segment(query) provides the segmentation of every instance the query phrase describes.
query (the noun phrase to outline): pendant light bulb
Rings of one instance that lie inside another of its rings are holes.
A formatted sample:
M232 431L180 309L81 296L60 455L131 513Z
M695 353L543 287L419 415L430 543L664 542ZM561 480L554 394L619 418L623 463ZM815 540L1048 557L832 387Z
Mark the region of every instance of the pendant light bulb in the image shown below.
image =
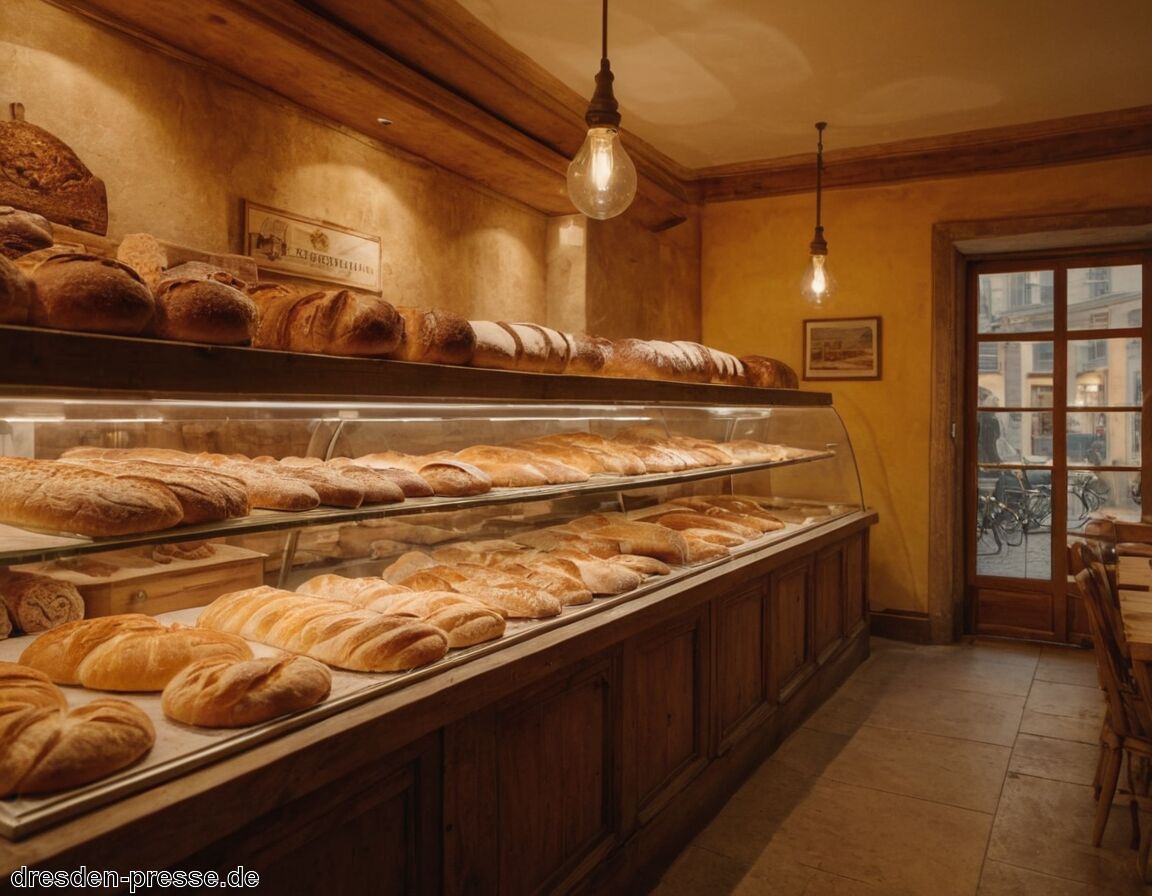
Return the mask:
M579 151L569 165L567 179L569 196L577 209L588 217L603 220L619 215L630 205L636 195L637 177L635 166L623 146L616 129L609 127L591 127Z
M801 285L802 296L810 303L817 306L823 305L829 298L834 290L835 282L826 267L828 248L821 222L822 179L823 165L823 149L822 136L827 122L818 122L815 126L818 132L816 187L816 223L813 240L810 244L810 264L804 275Z
M621 118L612 87L614 78L607 55L607 0L603 0L602 35L603 39L600 69L595 78L595 90L585 116L588 131L584 142L568 167L567 176L568 193L575 207L588 217L603 220L619 215L631 204L637 190L637 174L634 164L622 144L619 132Z

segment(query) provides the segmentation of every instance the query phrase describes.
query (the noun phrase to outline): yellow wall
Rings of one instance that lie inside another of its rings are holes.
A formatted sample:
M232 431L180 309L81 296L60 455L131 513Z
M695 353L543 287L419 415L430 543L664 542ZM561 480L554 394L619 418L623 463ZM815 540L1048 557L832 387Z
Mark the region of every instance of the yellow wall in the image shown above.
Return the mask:
M702 306L704 342L739 354L756 353L777 357L801 370L802 322L805 318L881 315L883 320L882 381L802 383L802 387L829 390L850 434L860 466L866 503L880 512L873 538L872 608L928 611L928 493L932 487L928 462L931 362L931 234L936 222L1065 214L1152 204L1152 155L1130 159L881 187L825 191L822 215L829 247L829 268L838 280L838 292L819 310L805 304L798 293L814 222L814 197L803 195L715 204L704 209L702 241Z

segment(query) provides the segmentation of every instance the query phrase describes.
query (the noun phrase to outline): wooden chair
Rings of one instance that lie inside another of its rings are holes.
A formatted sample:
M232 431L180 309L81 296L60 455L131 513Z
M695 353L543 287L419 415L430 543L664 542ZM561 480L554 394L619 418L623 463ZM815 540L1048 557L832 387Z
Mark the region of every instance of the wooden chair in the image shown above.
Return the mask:
M1097 807L1093 830L1093 845L1100 846L1116 792L1124 760L1128 759L1128 793L1133 825L1133 840L1139 844L1138 865L1141 875L1147 878L1149 852L1152 847L1152 831L1140 825L1139 812L1141 807L1152 809L1152 799L1148 794L1148 770L1152 765L1152 713L1147 693L1139 686L1142 677L1146 687L1150 684L1148 671L1143 665L1136 671L1127 652L1115 586L1096 545L1086 544L1079 547L1082 570L1075 576L1082 593L1094 643L1098 674L1107 705L1100 760L1097 771Z

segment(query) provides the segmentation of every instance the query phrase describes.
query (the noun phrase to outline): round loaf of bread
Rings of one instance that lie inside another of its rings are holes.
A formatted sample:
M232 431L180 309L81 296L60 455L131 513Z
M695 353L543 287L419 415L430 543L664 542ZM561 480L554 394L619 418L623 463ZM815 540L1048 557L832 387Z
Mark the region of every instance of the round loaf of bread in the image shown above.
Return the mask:
M30 275L35 288L29 320L35 325L70 330L127 335L137 335L144 331L153 317L155 306L153 295L139 275L126 265L113 259L78 253L53 254L35 266Z
M155 742L155 731L147 715L138 707L119 699L100 699L67 712L60 708L15 703L0 705L0 742L5 746L0 752L0 797L16 794L56 792L90 783L131 765L147 753Z
M215 728L253 725L287 714L302 711L323 701L331 690L331 673L324 664L304 656L283 653L275 656L236 661L218 657L198 661L185 667L165 686L162 697L162 709L168 717L184 724Z
M250 343L256 333L257 321L257 306L253 300L232 286L218 280L173 279L161 281L156 293L156 312L149 330L151 334L164 339L223 345L241 345Z
M62 690L58 687L43 673L27 665L9 662L0 662L0 706L11 704L21 704L39 707L57 708L63 710L67 710L67 701Z
M15 628L26 633L42 632L83 618L85 609L83 597L73 584L50 576L31 574L14 574L0 582L0 611L6 610Z
M0 206L0 256L15 258L32 251L49 247L54 241L52 224L41 215L7 206Z
M33 286L20 268L4 256L0 254L0 323L9 324L23 324L28 321L33 295Z
M743 364L748 385L765 388L786 388L793 389L798 388L799 384L797 374L790 366L779 360L759 355L746 355L739 359Z

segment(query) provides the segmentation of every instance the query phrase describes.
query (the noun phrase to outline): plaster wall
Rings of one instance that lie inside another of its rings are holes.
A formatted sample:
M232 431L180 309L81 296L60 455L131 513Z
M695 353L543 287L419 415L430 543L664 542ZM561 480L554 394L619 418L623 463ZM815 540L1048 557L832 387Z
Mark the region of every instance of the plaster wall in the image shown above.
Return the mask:
M872 608L928 612L928 493L935 487L929 465L929 426L931 410L932 226L939 222L1065 214L1152 204L1152 155L1105 162L824 192L823 219L829 244L829 268L838 280L838 291L822 308L811 307L800 298L799 287L814 223L814 198L809 194L708 205L703 212L701 262L703 341L736 354L757 353L776 357L802 370L802 321L807 318L882 316L882 380L874 381L801 382L803 388L829 390L852 439L860 467L866 504L878 509L880 521L872 536Z

